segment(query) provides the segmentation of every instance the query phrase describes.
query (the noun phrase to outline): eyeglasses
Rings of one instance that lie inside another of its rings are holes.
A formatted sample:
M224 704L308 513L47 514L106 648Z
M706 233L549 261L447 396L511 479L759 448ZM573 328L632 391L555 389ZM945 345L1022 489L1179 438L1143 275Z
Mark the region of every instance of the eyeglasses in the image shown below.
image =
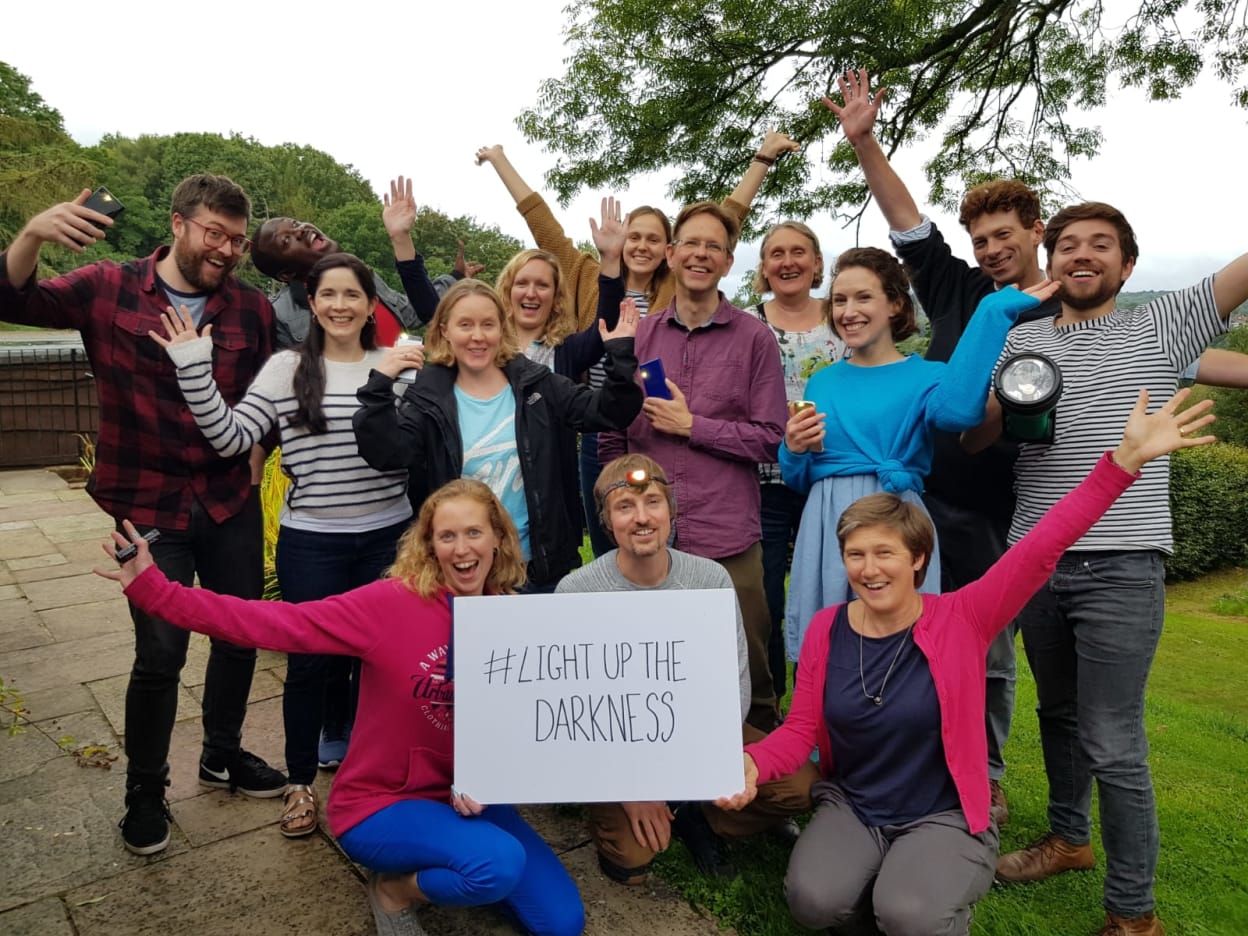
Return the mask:
M226 232L218 228L208 226L191 217L185 217L184 220L195 225L203 230L203 238L205 245L211 248L218 248L222 246L228 241L236 253L243 254L249 252L252 246L252 241L243 235L230 235Z
M683 239L675 242L676 246L681 248L689 252L697 252L704 249L706 253L715 256L723 255L727 253L727 247L719 243L712 241L705 241L698 239Z
M643 493L652 483L661 484L665 486L669 485L669 481L660 475L652 474L642 467L627 472L624 478L609 485L604 488L599 499L604 503L609 494L618 489L627 487L639 493Z

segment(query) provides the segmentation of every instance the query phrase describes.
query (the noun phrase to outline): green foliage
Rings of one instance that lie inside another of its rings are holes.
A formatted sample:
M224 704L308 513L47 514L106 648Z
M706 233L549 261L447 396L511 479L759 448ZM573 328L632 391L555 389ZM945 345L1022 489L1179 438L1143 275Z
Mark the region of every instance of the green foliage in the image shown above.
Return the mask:
M1180 451L1171 456L1171 503L1174 528L1175 550L1166 563L1168 577L1176 579L1191 578L1219 568L1232 567L1248 563L1248 449L1226 444L1214 445Z
M64 134L64 128L62 116L59 111L47 104L42 97L31 89L29 78L6 63L0 61L0 116L18 119L38 125L59 133Z
M1098 0L917 0L884 4L871 0L573 0L567 9L566 41L571 50L564 75L543 83L536 104L516 119L527 138L562 154L546 178L565 204L578 190L617 188L642 171L677 167L670 195L679 202L722 197L741 176L767 127L777 126L802 142L808 159L785 159L768 174L762 193L780 217L807 217L827 207L853 214L866 201L854 154L846 142L819 144L836 122L818 99L836 91L835 77L849 67L866 67L891 94L876 130L889 153L936 132L935 154L927 167L934 202L955 204L965 187L991 174L1016 176L1054 195L1068 174L1069 160L1097 154L1101 131L1071 122L1076 112L1104 105L1113 84L1143 87L1152 99L1175 98L1209 62L1221 81L1236 83L1248 61L1248 28L1244 24L1244 0L1140 0L1123 29ZM1248 106L1248 87L1231 93L1237 106ZM1179 21L1196 28L1181 34Z

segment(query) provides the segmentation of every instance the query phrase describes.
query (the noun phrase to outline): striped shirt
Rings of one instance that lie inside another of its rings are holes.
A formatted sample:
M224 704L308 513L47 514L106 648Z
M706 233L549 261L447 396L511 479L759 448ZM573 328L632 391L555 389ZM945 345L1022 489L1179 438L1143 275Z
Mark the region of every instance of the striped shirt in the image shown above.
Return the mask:
M403 521L412 514L406 494L407 471L375 471L360 457L351 418L360 407L355 394L384 353L382 349L366 352L361 362L324 361L326 380L323 408L327 423L325 434L311 435L306 428L292 428L287 419L297 411L292 382L300 354L294 350L279 351L268 360L238 405L230 409L220 395L210 369L211 341L202 338L170 347L177 370L178 381L194 420L213 447L222 457L247 451L276 427L280 427L282 452L281 468L291 481L280 521L285 527L322 532L365 532Z
M1166 295L1134 309L1120 309L1091 320L1058 325L1055 318L1019 324L1010 333L998 364L1022 350L1051 356L1062 372L1063 387L1056 411L1055 441L1051 444L1023 443L1015 469L1017 504L1009 536L1010 545L1019 541L1059 499L1076 487L1106 451L1116 447L1141 389L1148 389L1150 412L1169 401L1176 391L1179 375L1226 326L1214 301L1212 276L1192 287ZM1072 548L1078 550L1158 550L1169 553L1173 546L1169 497L1169 456L1164 456L1144 465L1142 476Z

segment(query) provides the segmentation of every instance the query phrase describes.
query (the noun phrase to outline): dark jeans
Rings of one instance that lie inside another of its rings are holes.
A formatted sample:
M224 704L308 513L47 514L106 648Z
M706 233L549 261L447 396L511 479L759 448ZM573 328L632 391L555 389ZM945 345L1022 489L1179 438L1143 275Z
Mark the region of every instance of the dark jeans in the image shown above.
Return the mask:
M761 524L764 589L772 624L768 642L768 661L776 698L781 699L786 691L787 677L784 621L785 617L785 577L788 571L790 548L795 538L807 497L783 484L767 483L761 485Z
M283 600L290 602L312 601L343 593L377 580L394 561L397 541L409 525L407 521L363 533L325 533L280 526L276 555L276 569ZM319 737L325 716L325 696L328 681L356 676L354 692L358 693L358 661L329 655L290 653L288 659L283 705L287 768L291 784L310 784L317 774Z
M1018 616L1026 652L1036 681L1042 748L1050 788L1048 813L1052 831L1075 844L1089 842L1092 781L1095 776L1099 797L1102 843L1106 856L1105 909L1130 918L1154 910L1153 888L1159 837L1144 721L1145 686L1162 629L1164 610L1164 568L1161 554L1155 551L1069 551L1061 558L1053 575Z
M1008 521L996 522L989 516L948 502L928 492L923 499L936 528L940 544L942 593L948 594L977 580L1005 553ZM1015 700L1016 672L1016 622L1011 622L989 645L986 662L985 724L987 738L989 779L1000 781L1005 771L1003 749L1009 736Z
M601 465L598 458L598 436L594 433L584 433L581 437L579 457L581 492L586 524L593 554L597 558L614 548L608 536L603 530L599 520L597 504L593 492L594 486L601 472Z
M186 660L189 632L129 605L135 629L135 658L125 700L125 752L128 760L127 786L163 784L168 772L168 754L176 715L179 677ZM261 598L263 588L262 517L258 487L254 488L240 513L218 525L197 500L191 508L189 527L184 530L160 529L161 538L151 549L156 566L171 580L191 587L197 575L201 586L212 591L250 599ZM257 651L212 638L203 691L203 756L217 763L238 751Z

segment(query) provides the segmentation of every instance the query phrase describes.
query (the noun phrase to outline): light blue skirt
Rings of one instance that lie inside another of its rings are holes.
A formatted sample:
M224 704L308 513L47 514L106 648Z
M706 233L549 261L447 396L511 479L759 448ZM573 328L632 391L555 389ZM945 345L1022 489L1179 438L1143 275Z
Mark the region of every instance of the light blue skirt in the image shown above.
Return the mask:
M883 491L877 475L828 476L812 485L801 519L795 543L785 621L785 641L788 660L796 661L810 620L818 610L845 602L855 597L849 585L836 533L839 518L845 509L862 497ZM939 544L936 540L925 580L920 585L920 592L940 594L940 567ZM918 492L904 491L898 497L927 511Z

